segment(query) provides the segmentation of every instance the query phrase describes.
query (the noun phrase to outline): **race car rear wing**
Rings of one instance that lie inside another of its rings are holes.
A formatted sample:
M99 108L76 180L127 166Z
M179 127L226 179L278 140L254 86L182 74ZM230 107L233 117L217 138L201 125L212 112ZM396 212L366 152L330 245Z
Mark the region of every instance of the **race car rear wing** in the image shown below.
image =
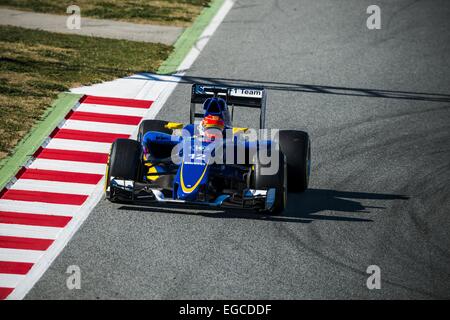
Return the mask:
M196 113L196 104L203 104L206 99L213 97L219 97L224 99L227 103L231 110L231 117L233 117L234 109L235 106L254 108L260 109L260 129L265 129L266 96L266 92L263 87L223 86L218 86L198 84L193 84L191 94L190 119L190 123L194 124L195 118L202 117L204 113Z

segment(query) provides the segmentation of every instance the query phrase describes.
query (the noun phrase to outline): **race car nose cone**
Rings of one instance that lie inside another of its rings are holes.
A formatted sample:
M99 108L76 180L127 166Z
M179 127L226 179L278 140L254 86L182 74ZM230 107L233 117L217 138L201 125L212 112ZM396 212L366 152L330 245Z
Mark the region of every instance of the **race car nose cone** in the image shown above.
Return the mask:
M177 191L177 198L181 200L188 200L192 201L196 200L199 191L202 185L205 184L208 178L208 171L209 167L208 164L202 161L195 161L195 154L193 160L185 161L180 165L179 171L177 175L179 187Z

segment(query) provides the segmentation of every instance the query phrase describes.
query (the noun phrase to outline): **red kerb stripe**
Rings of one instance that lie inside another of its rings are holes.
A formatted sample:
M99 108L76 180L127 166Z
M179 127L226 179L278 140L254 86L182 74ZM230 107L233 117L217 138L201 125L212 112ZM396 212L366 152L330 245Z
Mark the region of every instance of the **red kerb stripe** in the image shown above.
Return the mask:
M153 101L147 100L128 99L118 98L114 98L94 96L85 96L81 103L94 104L114 106L133 107L138 108L142 108L149 109Z
M106 163L108 158L108 154L82 151L66 150L53 149L45 148L41 148L35 153L35 157L40 158L58 160L85 162L102 163Z
M35 214L14 212L0 211L0 223L7 224L35 225L36 226L61 227L61 228L66 226L71 219L71 217L67 216L60 216L41 214Z
M36 250L43 251L47 250L49 246L53 243L53 240L48 239L26 238L20 237L0 236L0 248L20 249L29 250Z
M0 300L3 300L7 298L14 289L12 288L10 288L0 287Z
M37 202L49 203L58 204L77 205L81 205L85 202L88 197L87 195L68 194L47 192L35 191L19 190L11 189L5 192L2 199L11 200Z
M74 120L88 121L95 122L109 123L129 125L138 125L143 117L133 116L118 115L106 114L96 113L90 112L76 111L71 114L67 119Z
M18 274L23 275L27 274L33 265L33 263L13 262L4 261L0 261L0 273L7 274Z
M74 172L57 171L49 170L37 169L33 169L27 168L17 177L19 178L37 180L55 181L64 182L76 183L91 184L96 184L100 181L103 176L99 174L78 173Z
M77 140L97 142L110 143L114 142L117 138L129 138L129 135L125 134L118 134L98 132L67 129L60 129L51 137L62 139L66 139Z

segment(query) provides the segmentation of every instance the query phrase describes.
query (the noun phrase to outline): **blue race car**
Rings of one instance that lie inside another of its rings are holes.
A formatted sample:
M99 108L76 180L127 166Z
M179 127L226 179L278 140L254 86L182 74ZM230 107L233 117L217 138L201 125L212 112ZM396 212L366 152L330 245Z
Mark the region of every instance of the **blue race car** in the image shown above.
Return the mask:
M117 139L112 145L107 166L105 189L106 198L113 202L164 202L222 207L252 209L275 214L284 210L287 200L287 192L303 192L307 188L309 180L311 152L309 135L305 132L296 130L257 130L232 126L234 108L240 106L260 109L260 129L265 129L266 91L262 88L213 86L198 84L193 84L191 94L190 123L185 125L181 123L158 120L143 120L140 125L136 140L128 139ZM202 112L196 113L197 104L203 105Z

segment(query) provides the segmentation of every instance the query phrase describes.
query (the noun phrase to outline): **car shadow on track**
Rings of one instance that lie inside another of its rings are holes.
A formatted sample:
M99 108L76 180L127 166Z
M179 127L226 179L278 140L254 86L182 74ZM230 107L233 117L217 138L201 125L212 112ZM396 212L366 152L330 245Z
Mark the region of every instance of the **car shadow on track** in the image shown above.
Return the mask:
M187 75L181 76L180 75L168 74L169 77L162 77L158 75L143 72L138 74L138 76L131 76L126 79L131 79L150 80L166 82L175 82L185 84L203 83L205 84L223 86L233 85L248 86L260 86L269 90L305 93L360 97L383 98L391 99L412 100L436 102L442 102L446 103L450 102L450 93L444 93L420 92L409 91L389 90L385 89L349 87L301 83L282 82L226 78L191 76Z
M409 196L390 194L340 191L324 189L309 189L301 194L289 193L287 207L283 213L279 215L270 215L248 210L212 208L195 206L183 207L179 205L154 203L150 203L143 205L123 205L118 208L120 210L150 212L148 213L189 214L198 215L210 218L227 218L261 220L285 222L310 223L316 220L352 222L372 222L373 220L365 218L337 215L336 213L342 212L349 213L360 213L365 214L370 213L369 209L384 209L384 207L363 205L360 200L408 200ZM317 213L326 212L332 213L327 215Z

